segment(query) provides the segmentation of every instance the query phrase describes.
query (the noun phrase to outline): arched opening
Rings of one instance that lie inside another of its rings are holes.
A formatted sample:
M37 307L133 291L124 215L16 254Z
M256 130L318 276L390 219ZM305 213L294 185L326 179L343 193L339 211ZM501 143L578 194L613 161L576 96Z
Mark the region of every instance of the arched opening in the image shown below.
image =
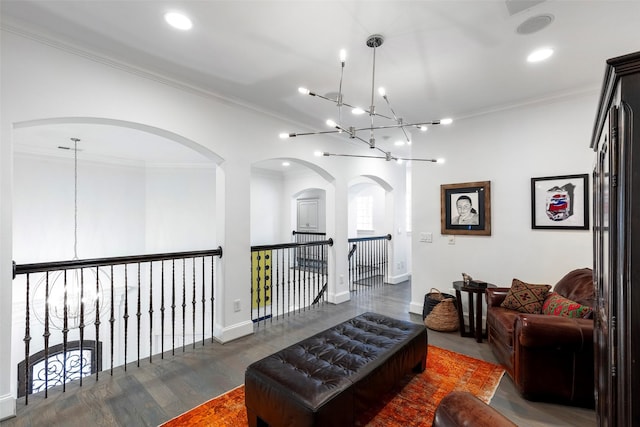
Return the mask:
M175 133L137 123L102 118L73 117L21 122L13 125L13 244L12 257L18 265L24 264L139 256L150 254L196 251L216 247L216 166L222 159L205 147ZM71 343L93 341L101 351L95 355L99 367L117 366L130 361L135 357L135 342L125 337L137 336L137 357L150 357L176 344L181 345L201 340L204 333L211 334L213 326L200 324L180 336L173 335L174 343L165 343L165 330L179 329L188 322L157 318L161 308L170 310L168 279L171 271L184 281L184 300L196 300L196 287L187 289L186 282L205 281L205 268L212 272L214 259L202 257L201 261L194 258L170 268L163 261L139 263L113 268L64 269L59 272L18 275L14 281L13 304L12 361L16 364L43 350L54 358L53 350L59 348L64 358L70 357ZM69 310L74 294L72 288L78 282L80 291L78 314ZM50 377L51 385L78 378L65 371L62 379ZM211 284L206 293L213 302L213 278L206 277ZM94 304L102 319L90 316ZM19 345L26 336L31 336L30 346ZM212 315L212 304L198 309ZM137 316L138 323L127 322L128 317Z

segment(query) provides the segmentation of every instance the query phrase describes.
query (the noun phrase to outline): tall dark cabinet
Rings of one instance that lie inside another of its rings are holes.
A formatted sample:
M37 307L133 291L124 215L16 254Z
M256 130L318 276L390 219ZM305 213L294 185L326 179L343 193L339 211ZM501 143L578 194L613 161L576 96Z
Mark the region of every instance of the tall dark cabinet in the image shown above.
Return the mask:
M596 372L596 409L599 426L640 426L640 198L640 52L608 60L591 145L596 154L593 173L594 257L594 282L596 289L596 304L594 337Z

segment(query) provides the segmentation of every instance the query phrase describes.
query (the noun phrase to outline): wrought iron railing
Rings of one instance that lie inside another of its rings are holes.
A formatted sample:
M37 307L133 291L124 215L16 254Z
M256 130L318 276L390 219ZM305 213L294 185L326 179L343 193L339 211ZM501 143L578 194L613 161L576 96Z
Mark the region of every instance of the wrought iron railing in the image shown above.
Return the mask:
M107 366L112 375L114 367L123 365L126 370L131 354L130 348L134 340L130 335L135 332L135 360L139 366L140 360L158 354L163 358L166 350L175 355L175 349L202 341L202 346L209 336L213 341L214 317L214 258L222 256L222 248L209 250L143 255L14 265L14 287L24 286L15 302L14 310L24 313L24 330L25 360L21 362L19 376L20 390L24 390L25 404L31 391L43 390L46 399L49 387L60 384L65 392L67 382L78 379L81 387L83 375L94 373L98 381L101 366ZM135 317L135 331L133 329L131 316ZM37 342L33 341L39 336L43 338ZM36 361L39 370L34 372ZM37 354L30 354L35 347Z
M288 243L271 245L251 246L251 276L252 284L251 289L252 321L259 325L267 320L289 315L318 306L326 301L327 285L327 248L333 244L333 240L314 240L303 243Z
M348 241L350 246L348 255L349 265L349 281L350 291L360 291L384 285L388 279L388 242L393 237L389 234L385 236L380 236L357 238L349 238Z

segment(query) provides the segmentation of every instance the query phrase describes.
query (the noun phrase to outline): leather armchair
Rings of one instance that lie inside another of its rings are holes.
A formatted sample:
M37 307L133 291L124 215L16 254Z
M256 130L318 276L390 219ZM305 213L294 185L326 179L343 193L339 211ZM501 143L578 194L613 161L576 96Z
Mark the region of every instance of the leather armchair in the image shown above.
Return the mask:
M435 427L462 427L466 426L483 427L515 427L516 425L496 410L479 399L469 392L455 391L446 395L441 401L436 409L432 426Z
M587 407L594 407L594 366L593 319L569 318L543 314L526 314L499 306L507 295L509 288L487 288L487 314L488 342L498 360L503 366L522 396L530 400L549 401ZM569 272L551 289L568 299L594 308L594 288L591 268L584 268Z

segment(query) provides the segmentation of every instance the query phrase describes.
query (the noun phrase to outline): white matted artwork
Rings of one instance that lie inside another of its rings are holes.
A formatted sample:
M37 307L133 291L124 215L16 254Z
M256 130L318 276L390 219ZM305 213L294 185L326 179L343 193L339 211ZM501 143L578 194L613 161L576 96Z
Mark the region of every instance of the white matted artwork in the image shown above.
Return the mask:
M588 174L581 174L577 175L571 175L531 178L531 201L532 229L558 229L589 230Z

